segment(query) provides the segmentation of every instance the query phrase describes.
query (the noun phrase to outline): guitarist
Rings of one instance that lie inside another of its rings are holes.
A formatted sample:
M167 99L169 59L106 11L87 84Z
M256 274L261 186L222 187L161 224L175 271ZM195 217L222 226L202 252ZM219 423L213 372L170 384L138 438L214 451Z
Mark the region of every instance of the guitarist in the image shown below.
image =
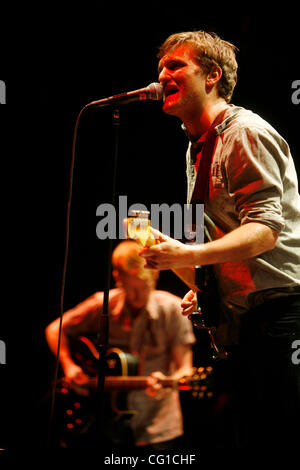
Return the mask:
M211 240L199 245L185 245L160 233L155 232L161 243L146 249L142 254L149 268L172 269L188 266L214 266L223 315L222 328L223 344L231 344L236 353L230 355L233 362L233 407L231 412L233 431L231 445L252 450L266 448L294 449L299 441L300 399L300 362L291 359L293 351L300 343L300 201L294 163L287 143L270 124L249 110L229 104L237 79L236 47L213 34L200 31L173 34L160 47L158 69L160 82L164 91L162 108L165 113L180 118L189 140L187 156L188 202L205 204L206 224ZM195 294L191 292L183 300L184 315L194 311ZM212 143L211 151L207 152L208 146ZM263 79L262 86L266 86L267 81Z
M155 290L159 271L144 269L144 262L139 255L140 246L136 241L128 240L120 243L113 252L112 258L113 274L117 286L109 292L109 346L134 354L139 360L139 375L148 376L148 390L129 391L128 396L128 408L136 411L130 421L134 446L151 446L156 449L162 446L169 450L183 433L183 419L180 404L178 390L167 388L162 389L158 379L172 376L175 380L192 373L192 345L195 341L191 325L181 314L180 299L171 293ZM77 394L89 396L89 378L80 365L75 362L70 349L70 339L97 333L98 323L98 316L103 304L103 292L97 292L65 313L63 317L60 353L60 361L67 383ZM45 333L48 344L52 352L56 355L59 329L59 320L57 319L47 326ZM128 452L128 442L124 443Z

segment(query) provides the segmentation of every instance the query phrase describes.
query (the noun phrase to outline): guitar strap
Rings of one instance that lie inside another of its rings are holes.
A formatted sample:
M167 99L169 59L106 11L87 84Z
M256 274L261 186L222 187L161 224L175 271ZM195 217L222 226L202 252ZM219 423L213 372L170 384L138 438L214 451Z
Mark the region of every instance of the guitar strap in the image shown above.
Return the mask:
M218 324L217 314L218 308L212 308L212 299L217 300L216 292L212 285L214 281L214 277L211 272L211 267L205 266L195 266L195 282L199 290L197 293L198 308L207 317L205 322L202 314L200 317L196 314L192 319L193 323L196 327L206 331L208 336L213 359L217 360L226 358L227 354L222 347L218 348L215 342L212 327L206 325L206 321L213 324ZM205 204L209 194L210 169L218 135L217 127L223 122L228 108L218 114L208 131L206 139L202 148L202 153L198 169L194 188L191 200L193 215L193 220L197 220L195 214L197 203ZM233 118L237 111L236 109L233 109L221 130L223 131L226 126Z

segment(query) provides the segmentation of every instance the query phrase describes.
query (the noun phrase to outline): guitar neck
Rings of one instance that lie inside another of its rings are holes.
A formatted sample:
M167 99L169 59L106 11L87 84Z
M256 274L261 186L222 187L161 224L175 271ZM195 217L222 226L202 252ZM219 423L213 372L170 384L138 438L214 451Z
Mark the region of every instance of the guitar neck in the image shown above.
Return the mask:
M108 391L115 391L113 390L122 391L134 390L145 389L147 386L149 377L145 376L105 376L104 389ZM169 387L173 387L177 386L177 381L169 377L159 380L159 382L164 388ZM97 383L97 377L91 377L89 383L92 388L96 387Z

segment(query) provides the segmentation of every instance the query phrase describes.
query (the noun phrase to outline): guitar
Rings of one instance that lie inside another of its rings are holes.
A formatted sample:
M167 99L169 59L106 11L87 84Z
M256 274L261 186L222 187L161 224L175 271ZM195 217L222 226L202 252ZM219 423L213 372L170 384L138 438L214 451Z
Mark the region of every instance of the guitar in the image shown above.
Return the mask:
M59 399L58 419L56 432L59 447L73 447L81 444L84 439L89 439L95 431L95 409L97 396L96 392L97 382L97 362L99 358L98 352L92 341L88 338L82 336L70 341L70 349L73 360L78 364L89 377L88 385L91 392L89 397L80 396L74 392L62 378L58 383L57 392ZM131 390L142 390L147 388L147 381L148 377L135 375L138 369L138 359L134 356L117 348L109 348L106 355L106 372L104 386L105 394L104 401L105 419L109 426L118 427L118 422L130 419L137 411L127 409L127 392ZM213 369L209 367L195 368L193 375L176 380L169 376L159 381L163 388L175 388L181 391L190 391L193 398L201 399L213 397Z
M146 389L148 385L148 376L137 376L138 366L138 359L132 354L125 352L118 348L111 348L107 350L106 356L104 389L108 392L137 390ZM71 340L70 345L71 354L74 362L80 366L84 372L89 377L88 386L92 391L97 389L97 362L99 358L99 354L91 339L81 336L75 340ZM199 393L199 398L203 398L206 393L208 397L212 396L212 367L199 367L194 370L194 375L174 380L171 376L158 380L163 388L176 388L183 391L193 391ZM68 386L62 378L61 382L64 388ZM62 393L67 393L65 389Z

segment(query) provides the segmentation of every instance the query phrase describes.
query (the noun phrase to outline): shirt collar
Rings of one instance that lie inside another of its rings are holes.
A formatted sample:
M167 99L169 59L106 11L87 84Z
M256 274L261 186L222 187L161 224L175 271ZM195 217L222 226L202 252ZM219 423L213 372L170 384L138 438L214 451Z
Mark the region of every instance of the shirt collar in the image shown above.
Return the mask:
M221 135L226 128L228 124L232 119L238 110L238 109L239 108L232 104L230 104L228 109L227 110L225 117L222 123L215 127L219 135ZM181 127L185 133L188 139L192 145L196 145L198 143L203 142L205 141L207 136L208 130L203 134L200 137L197 141L193 140L188 132L184 123L183 124L182 122ZM234 111L233 113L231 112Z
M139 317L143 315L148 315L149 318L153 319L157 319L159 314L158 312L157 303L154 291L152 291L149 296L147 303L138 316ZM120 294L116 303L111 310L111 313L114 318L119 318L121 314L126 315L126 312L129 316L130 313L125 305L126 296L124 290L120 288Z

